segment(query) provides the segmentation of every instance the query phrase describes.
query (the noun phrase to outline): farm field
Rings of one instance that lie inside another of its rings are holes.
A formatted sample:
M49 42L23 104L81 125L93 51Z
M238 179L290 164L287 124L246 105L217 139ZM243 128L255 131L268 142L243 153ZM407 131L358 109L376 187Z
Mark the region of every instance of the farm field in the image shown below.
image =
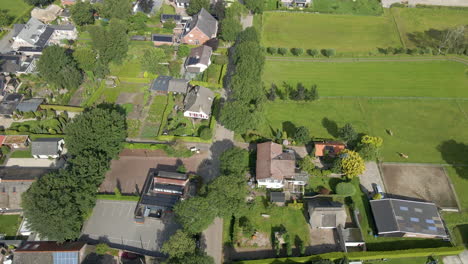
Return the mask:
M407 47L414 48L416 43L411 42L408 34L416 32L423 32L431 29L442 30L460 25L464 25L468 24L468 8L465 9L461 8L437 7L430 8L392 8L390 9L398 25L398 29L400 30L403 40Z
M413 62L336 62L332 63L324 62L296 61L266 61L263 79L267 88L273 83L280 87L283 82L295 85L300 82L307 86L317 84L320 96L378 96L391 97L395 96L402 97L468 97L468 78L465 72L468 67L461 63L449 61Z
M376 50L377 47L397 47L401 46L397 30L394 23L389 15L378 16L328 15L322 14L273 12L265 12L263 18L262 45L266 47L281 47L290 48L319 49L334 48L339 53L367 52L372 50Z
M0 9L4 9L9 10L9 14L14 16L16 18L24 13L31 7L22 0L1 0L0 3Z
M468 107L468 102L449 100L402 100L370 99L322 99L315 102L304 102L282 101L269 102L265 106L266 123L257 128L263 135L271 138L277 129L284 129L288 135L292 135L295 127L302 126L309 128L312 136L318 138L336 138L337 128L349 122L353 125L358 132L368 133L375 136L381 136L384 140L384 145L381 151L383 161L437 163L445 163L468 164L468 157L466 148L460 147L458 142L468 142L468 135L464 132L468 127L468 120L461 109ZM404 153L410 157L407 159L401 158L398 153ZM393 136L388 135L386 129L393 131Z

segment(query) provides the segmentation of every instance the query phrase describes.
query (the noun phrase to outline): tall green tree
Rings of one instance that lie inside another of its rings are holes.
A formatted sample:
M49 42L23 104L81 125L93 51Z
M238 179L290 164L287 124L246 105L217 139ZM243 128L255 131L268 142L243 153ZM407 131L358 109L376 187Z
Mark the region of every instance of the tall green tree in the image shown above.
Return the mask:
M176 217L177 221L182 225L185 231L191 234L196 234L201 232L207 228L213 221L217 213L216 209L206 198L202 197L196 197L187 199L180 202L175 205L174 210Z
M158 74L162 75L167 74L168 70L168 66L160 63L167 63L168 59L168 57L162 48L151 48L149 49L144 50L143 55L141 58L141 63L142 67L144 70L154 74Z
M139 2L139 6L144 13L149 14L152 10L154 3L154 1L152 0L142 0Z
M65 88L70 89L77 88L80 84L82 80L82 73L78 69L77 65L73 58L67 51L65 48L56 45L52 45L45 48L37 66L40 74L46 81L53 84L59 88Z
M104 4L101 12L102 12L105 18L110 19L114 19L126 20L131 14L132 2L127 0L104 0Z
M0 9L0 31L2 26L3 27L7 26L11 24L14 18L13 16L9 14L9 11L4 9Z
M98 107L88 109L72 120L65 130L68 153L73 156L77 156L87 151L91 151L94 153L100 153L109 161L113 158L117 157L118 153L122 150L123 144L126 137L126 128L125 114L124 110L114 106L108 105L101 105Z
M131 31L144 31L147 29L147 25L146 23L148 20L149 19L147 15L141 12L138 12L134 15L130 16L127 20L128 30Z
M196 245L195 240L193 237L182 230L177 230L175 234L171 236L169 240L164 243L162 247L161 252L168 254L172 258L181 259L187 255L194 254L196 249Z
M350 123L346 123L343 127L338 130L338 137L346 142L351 142L356 140L358 136L358 134Z
M53 0L24 0L27 4L36 6L40 6L47 5L53 2Z
M168 260L165 264L215 264L214 259L210 256L207 255L203 253L198 253L194 254L186 255L185 256L179 259L172 258Z
M190 4L186 10L189 15L194 15L200 12L201 9L204 8L207 10L211 9L210 8L210 1L208 0L191 0L190 3Z
M245 205L245 199L247 194L246 181L243 174L223 175L218 177L214 180L208 185L208 194L207 199L211 205L217 208L217 215L221 217L228 217L232 215L241 212Z
M91 49L89 48L81 47L74 50L73 55L74 58L77 63L79 68L85 71L92 71L95 69L97 60L97 56L95 52Z
M123 59L126 55L128 51L128 39L127 30L125 22L118 20L111 20L108 27L96 26L89 27L89 31L91 36L92 44L93 49L96 50L99 56L99 59L102 63L107 64L110 62L121 63Z
M306 144L310 142L311 138L309 130L304 126L301 126L297 128L294 135L294 140L301 144Z
M86 2L78 1L76 4L71 7L71 17L74 22L79 26L81 26L94 23L94 13L95 11L93 7L90 2Z
M265 2L266 1L252 0L244 0L246 7L252 11L252 12L256 14L260 14L263 13Z
M220 169L221 173L225 175L238 174L244 174L247 172L249 164L249 153L245 150L238 147L234 147L222 153L220 157Z
M226 41L230 41L231 42L236 40L237 36L242 30L242 26L237 18L228 17L224 19L223 19L220 24L221 32L221 38Z

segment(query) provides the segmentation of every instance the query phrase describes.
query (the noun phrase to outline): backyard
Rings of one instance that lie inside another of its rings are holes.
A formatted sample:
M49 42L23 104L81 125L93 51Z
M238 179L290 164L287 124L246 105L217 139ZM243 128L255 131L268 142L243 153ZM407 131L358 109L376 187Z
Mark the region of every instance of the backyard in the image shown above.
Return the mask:
M383 16L328 15L324 14L298 13L274 12L276 13L266 12L263 16L263 21L262 44L266 47L276 47L314 49L319 49L334 48L339 53L347 52L348 53L373 51L380 47L397 47L401 46L396 27L388 13Z
M319 96L370 96L399 97L452 97L457 98L468 97L468 78L466 74L467 66L459 62L447 61L421 61L417 62L405 61L383 62L322 62L300 61L266 61L263 79L267 88L273 83L280 87L284 81L295 86L299 81L307 86L314 84L318 85Z
M4 0L0 1L0 9L4 9L9 10L9 14L12 15L16 18L22 15L26 12L29 11L30 6L27 4L22 0Z
M0 234L4 234L7 236L16 236L17 231L21 221L21 217L18 215L0 215Z

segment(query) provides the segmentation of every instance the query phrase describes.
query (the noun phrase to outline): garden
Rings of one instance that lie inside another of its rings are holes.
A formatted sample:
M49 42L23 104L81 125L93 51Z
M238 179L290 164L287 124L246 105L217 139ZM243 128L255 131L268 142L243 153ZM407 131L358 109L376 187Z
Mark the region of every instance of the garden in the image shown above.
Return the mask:
M18 229L21 222L21 217L18 215L0 215L0 234L5 234L6 237L12 237L16 236L17 232Z
M36 119L19 122L13 122L8 130L17 132L21 133L44 134L49 134L53 135L58 134L63 134L66 126L70 120L67 112L63 111L59 114L55 111L51 109L46 109L48 110L44 110L33 112L15 112L13 116L13 120L26 119Z

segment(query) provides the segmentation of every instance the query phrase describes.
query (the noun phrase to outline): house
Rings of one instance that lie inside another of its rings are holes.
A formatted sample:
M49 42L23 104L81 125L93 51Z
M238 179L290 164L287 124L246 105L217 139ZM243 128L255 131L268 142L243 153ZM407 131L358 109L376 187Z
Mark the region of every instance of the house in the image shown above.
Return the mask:
M314 142L315 146L315 157L331 156L335 156L347 147L346 146L345 144L341 142L329 141L323 141L321 142Z
M166 94L168 93L169 81L173 78L170 76L159 76L151 83L150 90L152 92L154 92L158 94Z
M40 105L44 102L44 99L40 98L33 98L31 99L23 100L17 105L16 110L22 112L35 112L40 109Z
M309 7L312 1L313 0L281 0L281 5L284 7Z
M0 55L0 73L9 74L17 74L17 75L36 72L36 68L37 56L31 56L31 57L20 55ZM41 51L42 54L42 48Z
M195 86L190 89L187 94L184 100L184 116L193 118L198 119L209 119L211 114L211 110L214 98L214 93L210 89L203 87L199 86Z
M342 203L335 202L329 197L316 197L307 201L308 210L309 216L309 223L312 228L320 228L329 229L341 227L345 226L347 215L345 207Z
M398 237L440 238L445 239L449 238L444 223L439 213L438 209L434 203L395 199L382 199L380 200L371 200L370 203L375 222L379 236Z
M178 8L187 8L189 5L190 0L175 0L175 3Z
M7 94L0 103L0 115L7 117L11 117L12 113L13 114L21 100L23 96L21 94L15 93L10 93L12 94Z
M204 72L211 64L211 62L212 48L208 46L203 45L195 48L192 48L190 54L187 58L185 63L185 67L188 72L197 74L200 73Z
M283 150L282 145L272 142L266 142L264 143L257 144L256 180L259 187L271 188L276 189L280 189L285 187L294 189L298 186L304 186L307 181L307 177L295 170L296 163L295 152L288 150Z
M348 228L344 228L343 226L339 226L337 230L338 230L338 235L340 239L340 243L343 251L346 252L350 251L353 252L360 251L364 251L365 249L365 242L362 235L361 230L360 228L356 227Z
M57 44L61 44L61 40L67 39L72 40L77 38L77 31L75 26L71 25L46 25L37 19L32 17L26 24L15 24L13 32L13 42L11 46L13 50L17 51L20 47L43 48L48 45Z
M59 157L63 150L64 143L64 139L62 138L39 138L31 142L31 153L34 158L39 158L43 159L52 158L54 159Z
M278 206L284 206L286 202L285 195L285 193L281 192L270 192L270 202L277 205Z
M62 10L59 15L60 21L61 19L62 24L67 24L71 23L71 13L69 8L66 8L62 9Z
M203 44L209 40L216 37L218 29L218 22L206 9L202 8L200 12L197 15L193 16L192 20L186 24L181 41L183 43L193 45L199 45Z
M29 136L27 135L6 135L6 137L3 142L3 145L5 145L9 147L10 149L27 148L30 142Z
M36 19L44 23L49 23L57 19L57 18L62 11L63 9L60 7L56 5L53 4L48 6L49 7L42 9L44 8L35 7L31 12L31 17Z
M33 263L38 264L47 264L56 263L58 264L67 263L80 264L85 258L86 242L68 242L58 243L54 241L26 241L14 251L14 264L29 264Z
M176 24L182 22L182 16L177 14L161 14L161 15L160 19L161 23L166 23L164 22L172 21L176 23Z
M174 41L174 39L173 35L163 34L152 34L152 39L153 43L155 46L168 45L173 45Z
M159 218L163 213L172 211L175 204L187 194L189 179L187 174L173 172L150 170L149 174L142 191L142 196L135 212L135 222L144 222L144 217L154 217Z
M6 76L0 73L0 96L3 96L10 93L14 93L19 85L20 83L17 78L12 77L8 75Z

